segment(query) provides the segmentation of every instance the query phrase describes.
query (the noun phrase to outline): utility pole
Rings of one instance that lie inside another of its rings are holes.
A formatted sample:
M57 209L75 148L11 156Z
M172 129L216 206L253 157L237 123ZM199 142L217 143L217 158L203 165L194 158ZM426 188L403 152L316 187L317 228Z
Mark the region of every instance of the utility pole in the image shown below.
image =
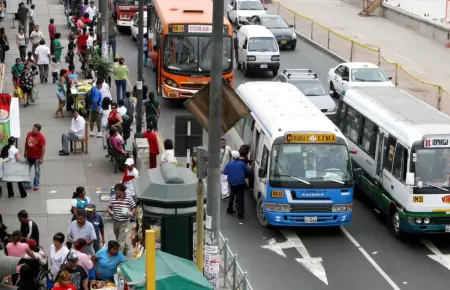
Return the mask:
M100 9L100 15L102 23L102 31L97 33L101 33L101 38L102 42L101 46L102 50L102 54L103 58L105 61L109 59L109 40L108 35L109 31L110 17L111 17L109 11L107 1L103 1L101 0L99 1Z
M223 73L222 62L223 58L224 10L224 0L213 0L213 11L212 48L211 77L210 88L208 133L209 131L208 146L208 161L207 192L207 215L206 220L210 219L211 223L209 228L209 222L207 222L205 240L206 244L210 250L219 251L220 209L221 184L220 179L221 175L220 166L220 140L222 135L221 120L222 98L222 83ZM210 281L215 287L219 281ZM216 279L218 280L218 274Z
M143 39L144 17L144 0L139 0L139 7L138 9L139 13L138 17L139 21L138 34L138 76L136 84L137 104L136 108L137 112L136 129L136 133L139 134L142 132L142 113L143 107L142 109L143 91ZM146 12L149 13L149 11ZM146 16L149 17L149 15Z

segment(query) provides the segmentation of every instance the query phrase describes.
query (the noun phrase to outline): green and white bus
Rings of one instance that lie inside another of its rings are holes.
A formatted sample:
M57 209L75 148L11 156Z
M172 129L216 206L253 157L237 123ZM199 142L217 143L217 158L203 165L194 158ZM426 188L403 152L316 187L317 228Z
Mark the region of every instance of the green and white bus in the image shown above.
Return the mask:
M395 236L400 239L406 233L450 233L450 117L404 91L393 87L350 88L339 102L336 123L348 141L350 150L358 149L358 154L351 156L354 166L361 170L356 181L360 192L366 194L377 206L382 214L386 215Z

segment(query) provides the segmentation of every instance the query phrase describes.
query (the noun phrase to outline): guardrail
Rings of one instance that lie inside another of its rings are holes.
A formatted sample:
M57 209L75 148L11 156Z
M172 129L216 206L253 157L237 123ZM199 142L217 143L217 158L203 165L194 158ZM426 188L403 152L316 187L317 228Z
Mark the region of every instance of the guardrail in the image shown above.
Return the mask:
M376 64L384 70L392 79L396 86L407 91L414 96L450 115L450 94L440 85L431 83L423 80L409 72L398 63L390 60L383 56L379 47L374 47L360 43L354 40L334 31L311 18L301 14L289 8L278 2L274 1L276 13L284 18L288 23L293 25L296 32L305 38L310 40L330 51L343 60L353 62L357 61L368 62Z
M221 268L223 272L224 280L223 278L224 283L223 288L227 288L229 282L232 290L253 290L246 276L248 272L244 272L240 266L237 261L237 255L232 252L228 245L228 239L224 238L221 232L220 235L220 240Z

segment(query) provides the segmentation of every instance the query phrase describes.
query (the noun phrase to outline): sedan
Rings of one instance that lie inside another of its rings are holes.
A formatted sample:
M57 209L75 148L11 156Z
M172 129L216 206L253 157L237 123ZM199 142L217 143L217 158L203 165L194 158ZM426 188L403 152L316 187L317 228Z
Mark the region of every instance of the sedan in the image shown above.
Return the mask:
M374 64L362 62L350 62L346 63L343 63L329 70L327 81L333 96L344 95L349 88L356 87L392 87L396 86L391 81L392 77L388 77L383 70Z
M278 15L263 14L261 15L255 15L251 17L247 23L253 25L261 25L267 28L276 38L280 48L286 48L295 49L297 41L297 35L293 29L293 25L288 24L282 17Z

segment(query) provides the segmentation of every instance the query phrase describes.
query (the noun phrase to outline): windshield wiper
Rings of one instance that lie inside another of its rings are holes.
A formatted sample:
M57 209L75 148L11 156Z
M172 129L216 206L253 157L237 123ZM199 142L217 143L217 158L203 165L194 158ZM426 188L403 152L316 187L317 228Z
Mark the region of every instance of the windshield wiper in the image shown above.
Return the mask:
M357 78L353 79L356 81L365 82L368 80Z
M330 178L322 178L327 181L331 181L341 184L345 184L345 182Z
M439 186L431 184L424 183L422 182L424 184L428 186L434 187L440 189L444 191L449 192L449 190Z
M275 176L285 177L289 177L293 179L297 180L305 184L310 185L311 185L311 183L298 177L292 176L292 175L276 174Z

